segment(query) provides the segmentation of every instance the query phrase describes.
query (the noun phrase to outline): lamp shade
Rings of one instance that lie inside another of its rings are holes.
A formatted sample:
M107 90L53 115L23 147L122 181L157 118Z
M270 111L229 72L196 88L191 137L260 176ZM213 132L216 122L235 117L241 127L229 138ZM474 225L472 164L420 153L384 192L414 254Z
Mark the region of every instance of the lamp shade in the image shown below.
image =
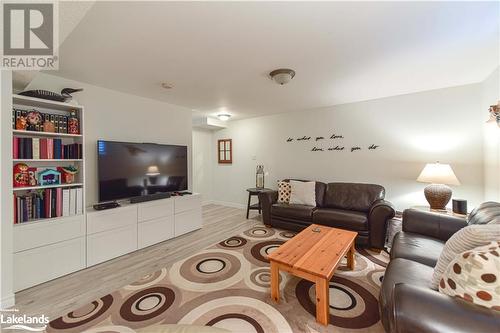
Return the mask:
M158 166L154 165L148 167L146 175L151 176L156 176L160 174Z
M441 164L438 162L436 163L428 163L424 168L418 177L417 181L421 182L437 184L456 185L460 185L460 183L452 169L449 164Z

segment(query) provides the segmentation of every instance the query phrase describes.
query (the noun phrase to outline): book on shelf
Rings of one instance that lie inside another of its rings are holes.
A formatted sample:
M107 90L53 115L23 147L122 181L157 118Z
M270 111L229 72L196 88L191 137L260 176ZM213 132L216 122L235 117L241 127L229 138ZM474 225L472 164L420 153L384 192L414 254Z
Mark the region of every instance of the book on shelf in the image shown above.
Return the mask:
M82 143L63 144L62 138L35 138L13 137L13 158L16 159L82 159Z
M24 194L20 194L14 193L14 224L29 222L35 220L58 217L78 215L83 214L83 190L80 186L75 188L53 188L28 192Z

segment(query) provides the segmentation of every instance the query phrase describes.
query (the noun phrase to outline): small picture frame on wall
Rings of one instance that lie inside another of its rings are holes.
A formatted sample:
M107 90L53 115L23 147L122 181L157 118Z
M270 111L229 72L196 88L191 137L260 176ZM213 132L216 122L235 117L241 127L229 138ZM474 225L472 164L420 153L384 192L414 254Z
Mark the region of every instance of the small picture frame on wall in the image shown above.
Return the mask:
M232 139L220 139L217 144L218 162L220 164L232 164L232 157L233 153L232 150L233 146L232 143Z

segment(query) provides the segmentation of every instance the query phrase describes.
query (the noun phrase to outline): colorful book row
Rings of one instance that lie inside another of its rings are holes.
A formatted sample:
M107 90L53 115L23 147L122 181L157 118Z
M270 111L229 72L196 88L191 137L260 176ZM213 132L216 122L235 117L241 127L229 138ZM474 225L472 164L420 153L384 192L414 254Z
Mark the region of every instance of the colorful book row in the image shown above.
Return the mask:
M14 224L23 223L35 220L48 218L63 217L83 214L83 190L80 186L73 188L54 188L37 191L31 191L22 195L14 193Z
M62 144L62 139L42 138L35 138L13 137L13 158L16 159L82 159L82 144L78 143L68 144Z

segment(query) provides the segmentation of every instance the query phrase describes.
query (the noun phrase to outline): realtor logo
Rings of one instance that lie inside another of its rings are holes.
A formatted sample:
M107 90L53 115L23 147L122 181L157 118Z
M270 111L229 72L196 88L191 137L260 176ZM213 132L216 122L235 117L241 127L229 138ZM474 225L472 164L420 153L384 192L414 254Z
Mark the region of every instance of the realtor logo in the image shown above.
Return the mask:
M40 2L33 3L23 2L9 3L3 3L2 10L3 25L2 44L3 48L2 57L2 68L9 69L32 69L36 70L45 69L57 69L57 55L54 53L57 48L57 4L53 2L42 3Z

